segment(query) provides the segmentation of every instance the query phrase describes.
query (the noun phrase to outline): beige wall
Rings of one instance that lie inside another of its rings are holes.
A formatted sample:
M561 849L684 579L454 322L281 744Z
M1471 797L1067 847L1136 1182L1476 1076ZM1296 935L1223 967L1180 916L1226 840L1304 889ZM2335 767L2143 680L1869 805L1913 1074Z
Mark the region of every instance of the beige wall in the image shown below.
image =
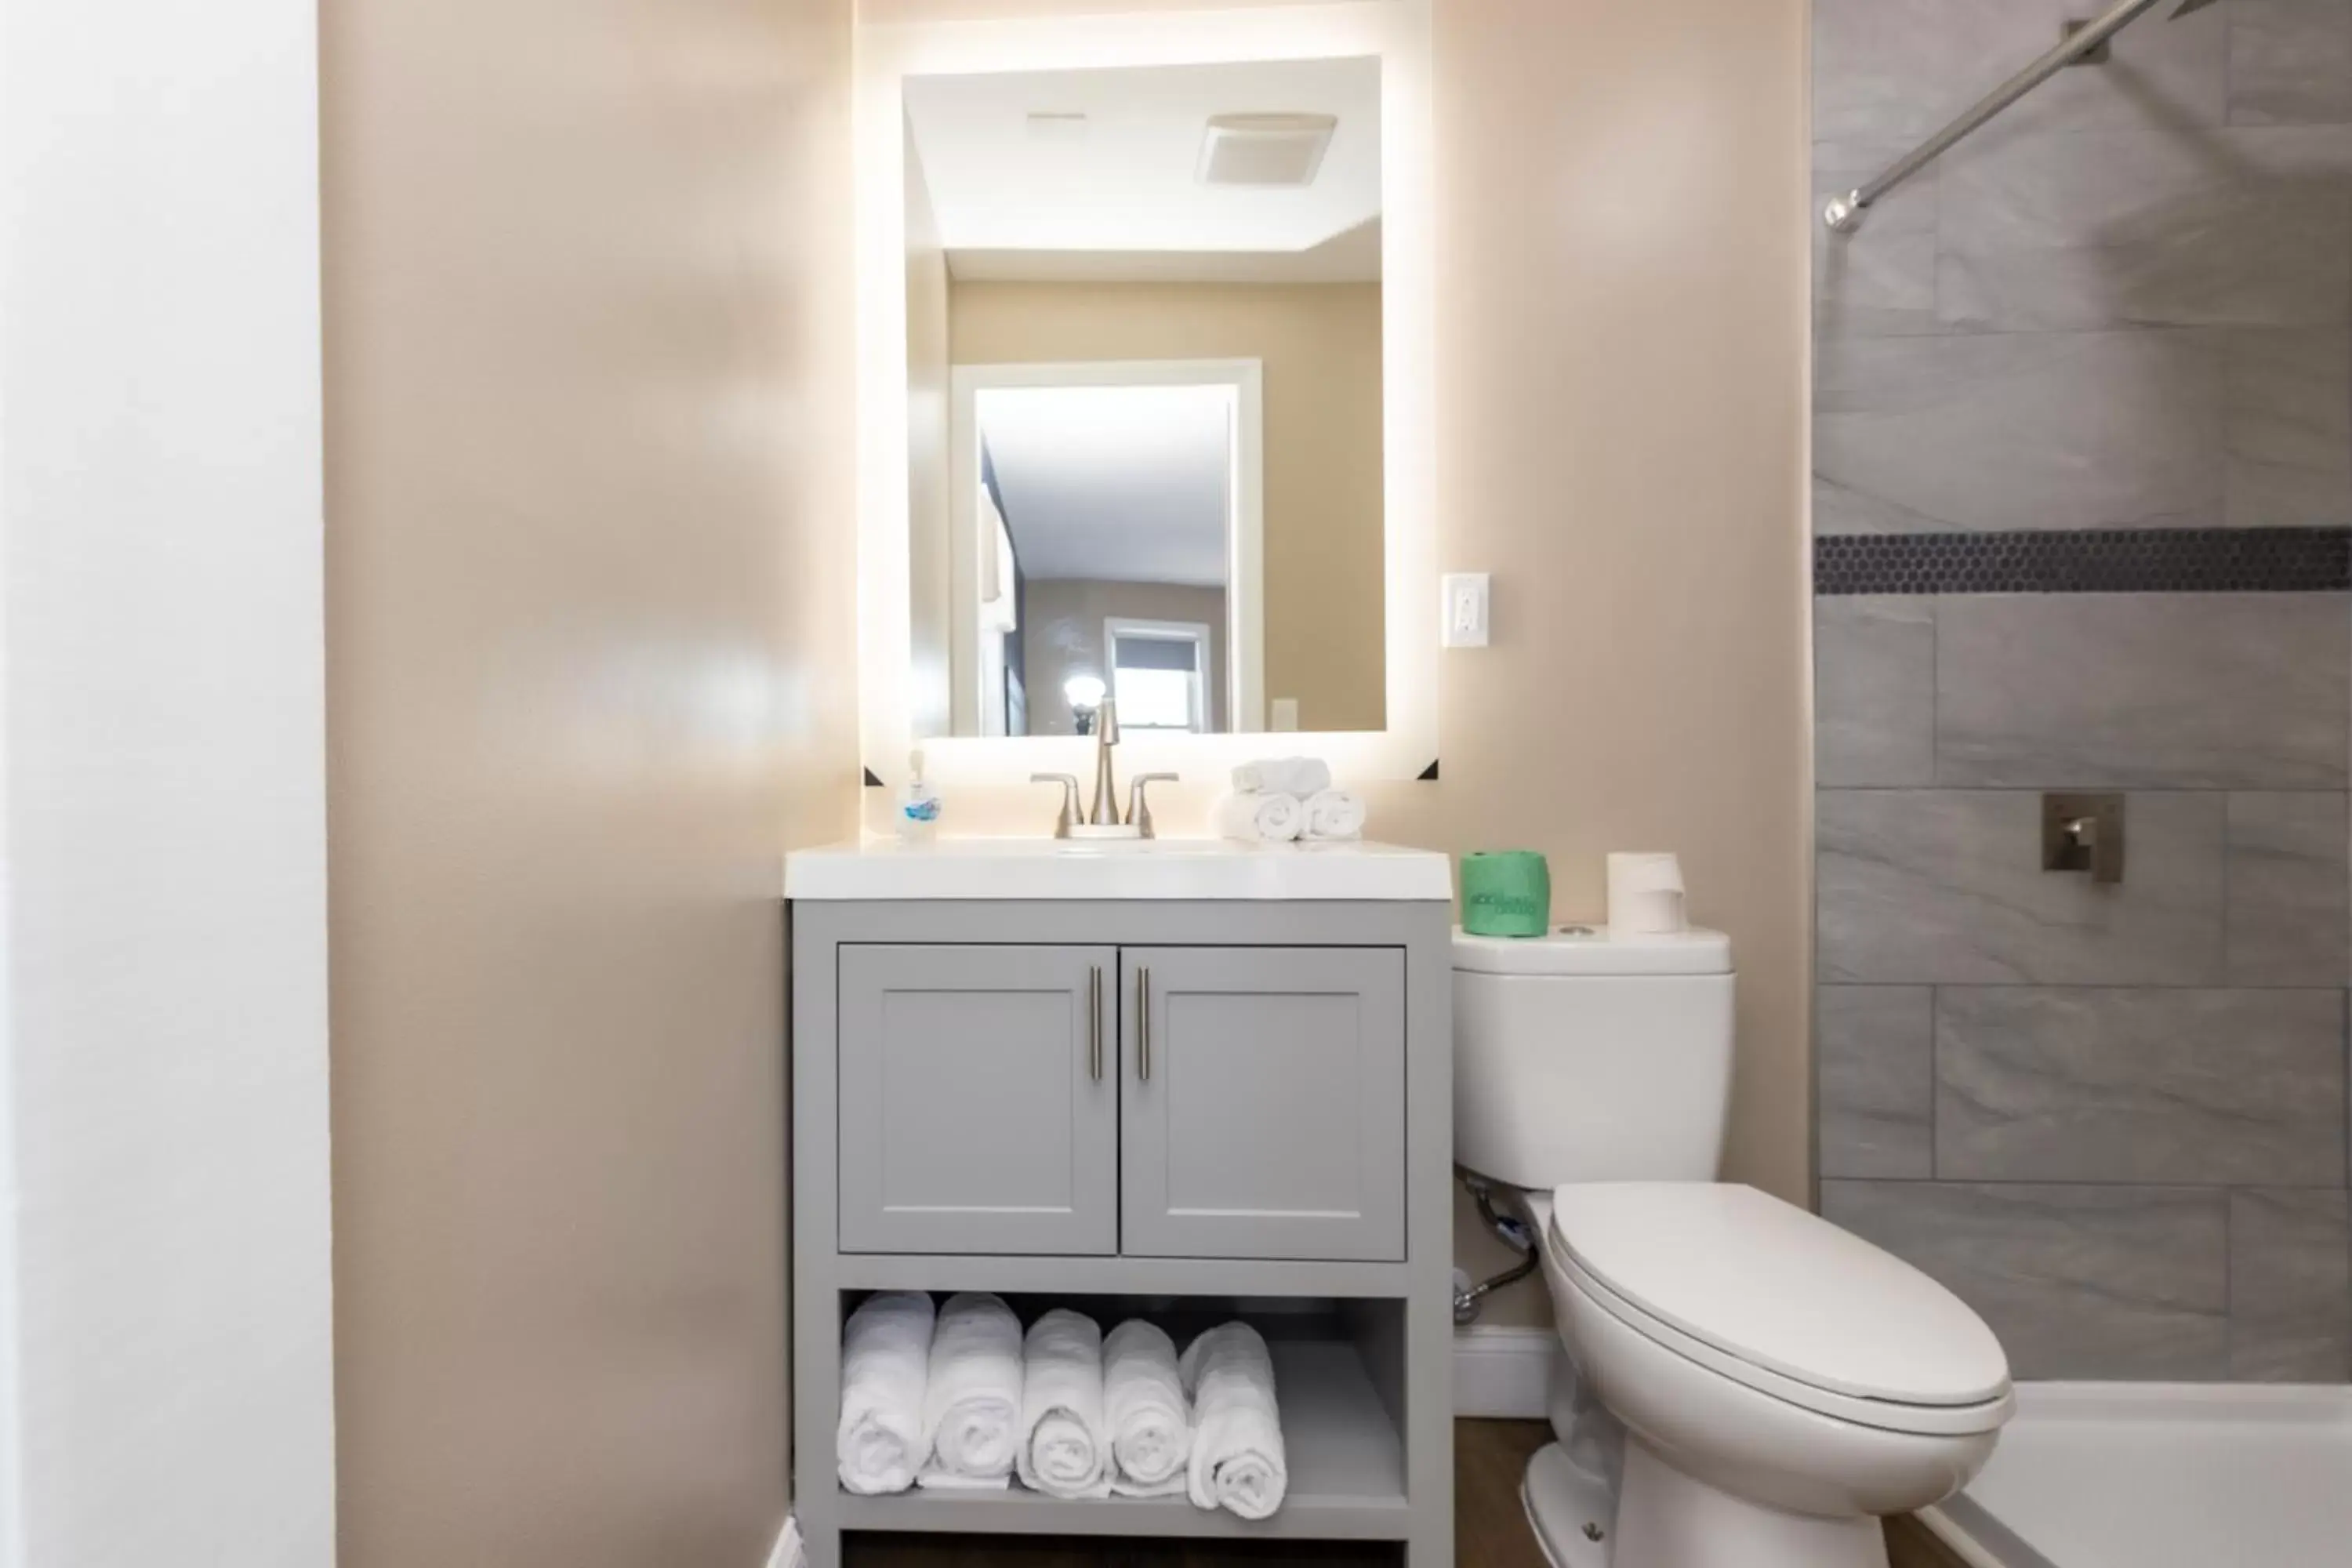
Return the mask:
M948 734L951 727L952 633L950 526L950 279L935 214L912 131L905 136L910 621L909 701L912 733L919 738Z
M1255 358L1263 361L1265 694L1298 700L1302 730L1380 730L1385 711L1380 286L965 283L953 286L952 358L957 364L1197 358Z
M1808 1194L1809 746L1804 415L1808 358L1805 0L1440 0L1434 7L1437 217L1438 525L1444 567L1495 573L1496 645L1444 655L1442 665L1443 782L1373 790L1376 835L1445 849L1523 846L1549 855L1560 918L1600 915L1601 856L1612 848L1675 848L1685 858L1696 916L1732 933L1742 973L1728 1173L1801 1202ZM949 801L964 829L1036 830L1036 791ZM891 20L1047 10L1049 0L887 0ZM1212 789L1155 790L1168 832L1201 830ZM1541 1290L1522 1285L1496 1304L1494 1321L1541 1321ZM1456 1220L1460 1257L1482 1268L1499 1257L1465 1213Z
M1547 851L1563 918L1601 913L1601 857L1611 848L1674 848L1685 858L1696 917L1730 931L1740 967L1738 1065L1727 1173L1802 1203L1808 1196L1809 755L1804 387L1809 348L1805 0L1444 0L1436 6L1439 500L1444 564L1495 573L1496 647L1443 660L1443 784L1383 793L1381 827L1454 850L1516 844ZM1507 1311L1536 1317L1539 1294L1523 1291Z
M1205 623L1210 628L1211 677L1210 730L1225 729L1225 695L1229 683L1225 593L1223 588L1185 584L1033 579L1027 583L1022 630L1030 735L1075 734L1075 720L1062 689L1069 675L1084 672L1109 680L1103 647L1105 621L1111 617Z
M336 1345L341 1568L497 1564L501 1568L749 1568L763 1560L785 1511L782 849L849 829L855 793L849 399L845 0L517 1L351 0L324 8L330 744Z

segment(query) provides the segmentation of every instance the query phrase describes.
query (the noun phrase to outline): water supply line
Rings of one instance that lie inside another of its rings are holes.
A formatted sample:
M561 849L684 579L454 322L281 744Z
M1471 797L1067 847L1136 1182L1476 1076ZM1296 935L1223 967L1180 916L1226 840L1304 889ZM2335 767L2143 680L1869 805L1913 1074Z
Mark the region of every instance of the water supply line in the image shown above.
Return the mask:
M1498 1212L1493 1202L1494 1184L1484 1177L1457 1166L1455 1174L1471 1195L1479 1215L1490 1232L1506 1246L1521 1256L1519 1262L1479 1283L1456 1288L1454 1299L1454 1317L1457 1327L1474 1322L1481 1313L1485 1297L1528 1278L1537 1270L1539 1261L1537 1238L1524 1219Z

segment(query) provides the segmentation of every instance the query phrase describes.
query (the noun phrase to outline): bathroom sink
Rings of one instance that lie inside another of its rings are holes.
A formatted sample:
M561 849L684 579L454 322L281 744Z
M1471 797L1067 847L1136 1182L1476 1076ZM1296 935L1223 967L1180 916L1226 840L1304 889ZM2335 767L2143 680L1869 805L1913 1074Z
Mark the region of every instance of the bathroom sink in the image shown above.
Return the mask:
M1031 853L1041 844L1047 852L1058 855L1089 856L1097 854L1171 856L1213 855L1239 846L1229 846L1226 841L1201 838L1105 837L1082 839L1003 840L995 842L1025 847Z
M786 858L784 896L800 900L1445 900L1452 896L1447 858L1433 852L1370 843L1264 844L1199 838L1061 840L1051 838L946 838L926 843L879 840L792 852Z

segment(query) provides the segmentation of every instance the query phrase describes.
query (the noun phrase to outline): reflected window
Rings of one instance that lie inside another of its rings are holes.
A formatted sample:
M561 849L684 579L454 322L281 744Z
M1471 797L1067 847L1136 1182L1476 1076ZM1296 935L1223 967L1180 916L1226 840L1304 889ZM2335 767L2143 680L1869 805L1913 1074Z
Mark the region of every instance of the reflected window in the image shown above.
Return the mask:
M1106 623L1106 644L1110 652L1118 721L1123 728L1201 731L1209 728L1210 629L1205 624L1141 622L1114 618Z
M1122 667L1118 673L1118 709L1123 727L1131 728L1197 731L1195 678L1187 673Z

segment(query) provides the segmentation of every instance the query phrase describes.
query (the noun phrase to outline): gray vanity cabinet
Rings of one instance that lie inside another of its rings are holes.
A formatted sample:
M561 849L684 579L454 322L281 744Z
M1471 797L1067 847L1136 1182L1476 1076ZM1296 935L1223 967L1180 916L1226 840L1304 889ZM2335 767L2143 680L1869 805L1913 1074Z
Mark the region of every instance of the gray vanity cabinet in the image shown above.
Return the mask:
M1110 1005L1118 950L1079 946L849 944L839 949L840 1244L847 1251L1110 1256L1118 1250L1118 1099Z
M844 1568L844 1538L859 1533L1400 1542L1404 1568L1453 1568L1451 913L1442 858L1366 847L1309 857L1225 850L1242 884L1301 883L1297 897L1016 899L971 896L971 868L987 851L940 848L935 862L894 845L794 857L820 887L834 869L900 886L919 874L953 879L958 896L798 896L791 907L793 1503L812 1568ZM1282 1509L1265 1521L1194 1508L1186 1498L1065 1500L1026 1489L853 1495L836 1476L844 1322L872 1290L999 1291L1026 1321L1051 1305L1075 1304L1105 1324L1139 1315L1180 1332L1231 1316L1259 1323L1272 1344L1290 1485ZM1118 860L1044 847L1025 851L1045 870L1197 881L1214 849ZM1393 864L1406 885L1375 898L1360 890Z
M1396 948L1127 947L1120 951L1121 1031L1127 1061L1121 1083L1122 1252L1125 1256L1395 1261L1404 1258L1404 954Z
M1401 949L872 944L839 949L841 1246L847 1251L1400 1261L1403 1257L1403 960Z

